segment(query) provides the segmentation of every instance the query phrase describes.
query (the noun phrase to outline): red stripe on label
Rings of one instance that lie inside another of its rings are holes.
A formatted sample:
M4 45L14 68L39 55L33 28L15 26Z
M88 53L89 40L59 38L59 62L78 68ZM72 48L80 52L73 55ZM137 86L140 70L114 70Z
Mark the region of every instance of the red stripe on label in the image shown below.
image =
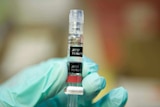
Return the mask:
M69 75L67 79L67 82L72 83L80 83L82 81L82 77L81 76L77 76Z

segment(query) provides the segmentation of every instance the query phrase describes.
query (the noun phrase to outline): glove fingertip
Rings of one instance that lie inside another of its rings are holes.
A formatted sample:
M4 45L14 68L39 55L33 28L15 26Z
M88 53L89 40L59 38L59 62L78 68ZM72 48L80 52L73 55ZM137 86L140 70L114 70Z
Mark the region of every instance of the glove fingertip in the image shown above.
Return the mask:
M126 103L128 99L128 93L126 89L122 87L120 87L118 88L113 90L109 95L110 99L115 105L119 105L119 107L123 107Z
M95 106L93 107L124 107L128 99L128 93L126 89L122 87L120 87L112 90L106 95L93 105Z
M93 73L89 75L85 78L84 79L82 82L84 88L87 95L90 94L88 95L95 93L93 92L97 92L103 89L106 85L106 80L102 77L97 74L97 73Z
M97 72L99 68L98 66L95 62L88 58L84 56L83 57L83 77L84 77L90 74L91 73Z

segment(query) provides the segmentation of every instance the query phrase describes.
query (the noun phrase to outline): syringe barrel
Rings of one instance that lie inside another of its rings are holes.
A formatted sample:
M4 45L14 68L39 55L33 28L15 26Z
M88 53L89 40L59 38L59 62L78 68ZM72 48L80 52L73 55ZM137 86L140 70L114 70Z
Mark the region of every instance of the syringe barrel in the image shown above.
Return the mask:
M83 94L82 90L81 86L82 87L81 83L82 79L82 71L83 65L82 61L83 53L83 31L84 15L83 10L70 10L69 19L69 28L68 45L68 60L67 64L68 68L68 72L67 85L69 88L66 88L66 93L73 94ZM78 93L79 89L80 91L80 93ZM69 86L73 86L72 88L70 87ZM71 91L73 92L68 92ZM77 88L77 92L76 91Z

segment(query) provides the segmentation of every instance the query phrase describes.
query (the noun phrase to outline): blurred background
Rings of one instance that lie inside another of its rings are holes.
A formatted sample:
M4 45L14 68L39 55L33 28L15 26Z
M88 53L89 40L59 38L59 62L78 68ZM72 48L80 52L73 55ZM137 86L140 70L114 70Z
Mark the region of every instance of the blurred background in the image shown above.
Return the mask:
M95 101L112 89L119 86L123 86L128 90L129 98L126 107L160 107L160 1L156 0L84 0L14 0L0 0L0 83L5 81L20 71L34 64L39 63L48 59L56 57L65 57L67 54L68 21L69 10L77 8L79 9L83 9L85 13L84 40L84 54L99 64L99 73L107 79L107 86L99 95L95 100Z

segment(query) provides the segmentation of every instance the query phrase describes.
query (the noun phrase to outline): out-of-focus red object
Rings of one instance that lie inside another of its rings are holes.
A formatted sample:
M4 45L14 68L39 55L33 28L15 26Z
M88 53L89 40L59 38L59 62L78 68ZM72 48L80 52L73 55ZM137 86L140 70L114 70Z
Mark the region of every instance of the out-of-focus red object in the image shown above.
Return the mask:
M87 0L87 4L93 12L94 15L97 21L97 25L98 25L100 31L100 35L97 36L100 36L102 43L104 47L106 57L111 67L119 67L123 65L124 58L125 56L125 52L122 45L123 43L124 38L125 38L123 34L125 31L125 21L123 18L123 14L124 10L126 7L127 6L134 3L140 3L140 2L144 3L148 3L152 5L158 10L160 10L160 1L158 0Z

